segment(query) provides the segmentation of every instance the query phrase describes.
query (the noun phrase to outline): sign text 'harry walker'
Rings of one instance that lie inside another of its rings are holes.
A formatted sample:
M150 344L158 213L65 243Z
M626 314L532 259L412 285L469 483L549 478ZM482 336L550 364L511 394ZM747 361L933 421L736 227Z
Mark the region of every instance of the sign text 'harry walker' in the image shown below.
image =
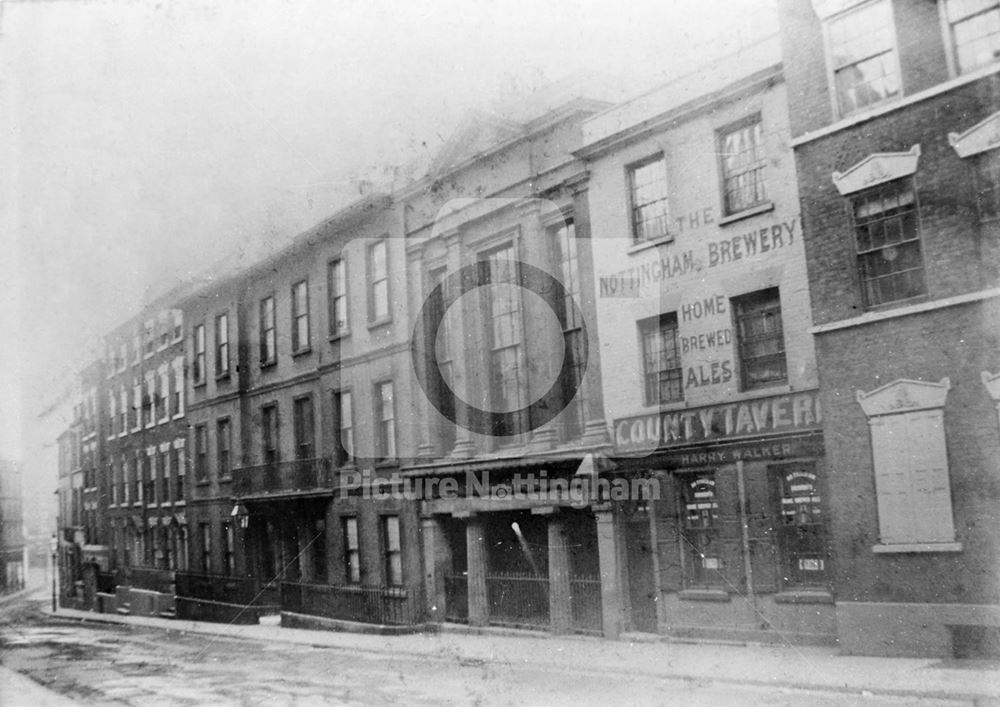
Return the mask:
M660 412L615 420L615 444L620 451L641 451L699 442L722 441L757 435L785 433L818 429L822 421L819 399L816 390L677 411Z

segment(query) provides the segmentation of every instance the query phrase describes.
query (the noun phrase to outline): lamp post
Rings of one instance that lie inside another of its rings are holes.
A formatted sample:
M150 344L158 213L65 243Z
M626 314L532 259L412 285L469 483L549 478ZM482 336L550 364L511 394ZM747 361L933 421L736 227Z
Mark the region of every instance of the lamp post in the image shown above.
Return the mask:
M58 542L57 537L54 533L50 539L50 549L52 568L51 578L52 604L52 612L56 613L58 609L57 592L57 558Z

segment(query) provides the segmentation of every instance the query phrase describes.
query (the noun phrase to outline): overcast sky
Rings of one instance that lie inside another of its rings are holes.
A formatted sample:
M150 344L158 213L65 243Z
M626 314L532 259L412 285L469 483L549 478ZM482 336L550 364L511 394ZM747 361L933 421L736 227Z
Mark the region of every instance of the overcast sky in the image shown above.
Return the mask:
M101 335L137 310L147 290L164 287L250 244L284 239L321 220L348 198L358 177L438 148L464 113L579 71L598 71L651 87L690 67L692 61L734 49L736 38L775 29L772 0L661 0L630 3L535 1L351 2L340 0L43 2L8 0L0 3L0 186L0 332L0 455L18 455L17 401L26 425L69 375L97 354Z

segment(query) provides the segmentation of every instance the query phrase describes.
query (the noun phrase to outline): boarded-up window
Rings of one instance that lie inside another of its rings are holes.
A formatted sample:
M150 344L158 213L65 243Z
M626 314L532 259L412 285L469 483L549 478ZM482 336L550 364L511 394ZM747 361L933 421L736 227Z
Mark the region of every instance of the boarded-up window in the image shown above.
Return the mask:
M881 543L886 544L954 542L954 531L942 410L922 410L908 413L875 416L870 419Z

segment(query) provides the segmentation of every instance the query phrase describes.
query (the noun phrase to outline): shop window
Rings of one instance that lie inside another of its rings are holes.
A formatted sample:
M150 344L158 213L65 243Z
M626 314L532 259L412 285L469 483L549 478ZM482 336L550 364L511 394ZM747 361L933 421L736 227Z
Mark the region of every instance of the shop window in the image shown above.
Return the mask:
M944 5L956 69L959 74L967 73L995 62L1000 58L1000 3L996 0L946 0Z
M926 293L919 229L919 208L912 178L905 178L881 184L851 197L851 210L856 240L860 281L865 305L871 307L920 296Z
M737 342L740 357L741 389L748 390L787 382L787 369L779 288L771 288L733 299L733 310L735 318Z
M716 492L715 472L701 472L680 477L682 509L682 541L686 555L685 568L685 585L690 586L718 584L722 569L722 550L720 538L719 507Z
M879 0L864 4L835 16L827 21L827 44L837 106L841 117L846 116L899 95L901 91L892 12L889 0Z
M664 155L658 155L627 167L631 214L631 224L633 237L636 242L654 241L669 236L668 225L669 216L666 167Z
M641 339L644 392L644 404L648 406L683 400L683 375L677 336L678 330L676 314L668 314L641 321L638 325Z
M805 465L773 467L770 471L777 509L777 532L783 585L799 585L822 584L827 576L827 560L824 518L821 493L818 478L813 467Z

